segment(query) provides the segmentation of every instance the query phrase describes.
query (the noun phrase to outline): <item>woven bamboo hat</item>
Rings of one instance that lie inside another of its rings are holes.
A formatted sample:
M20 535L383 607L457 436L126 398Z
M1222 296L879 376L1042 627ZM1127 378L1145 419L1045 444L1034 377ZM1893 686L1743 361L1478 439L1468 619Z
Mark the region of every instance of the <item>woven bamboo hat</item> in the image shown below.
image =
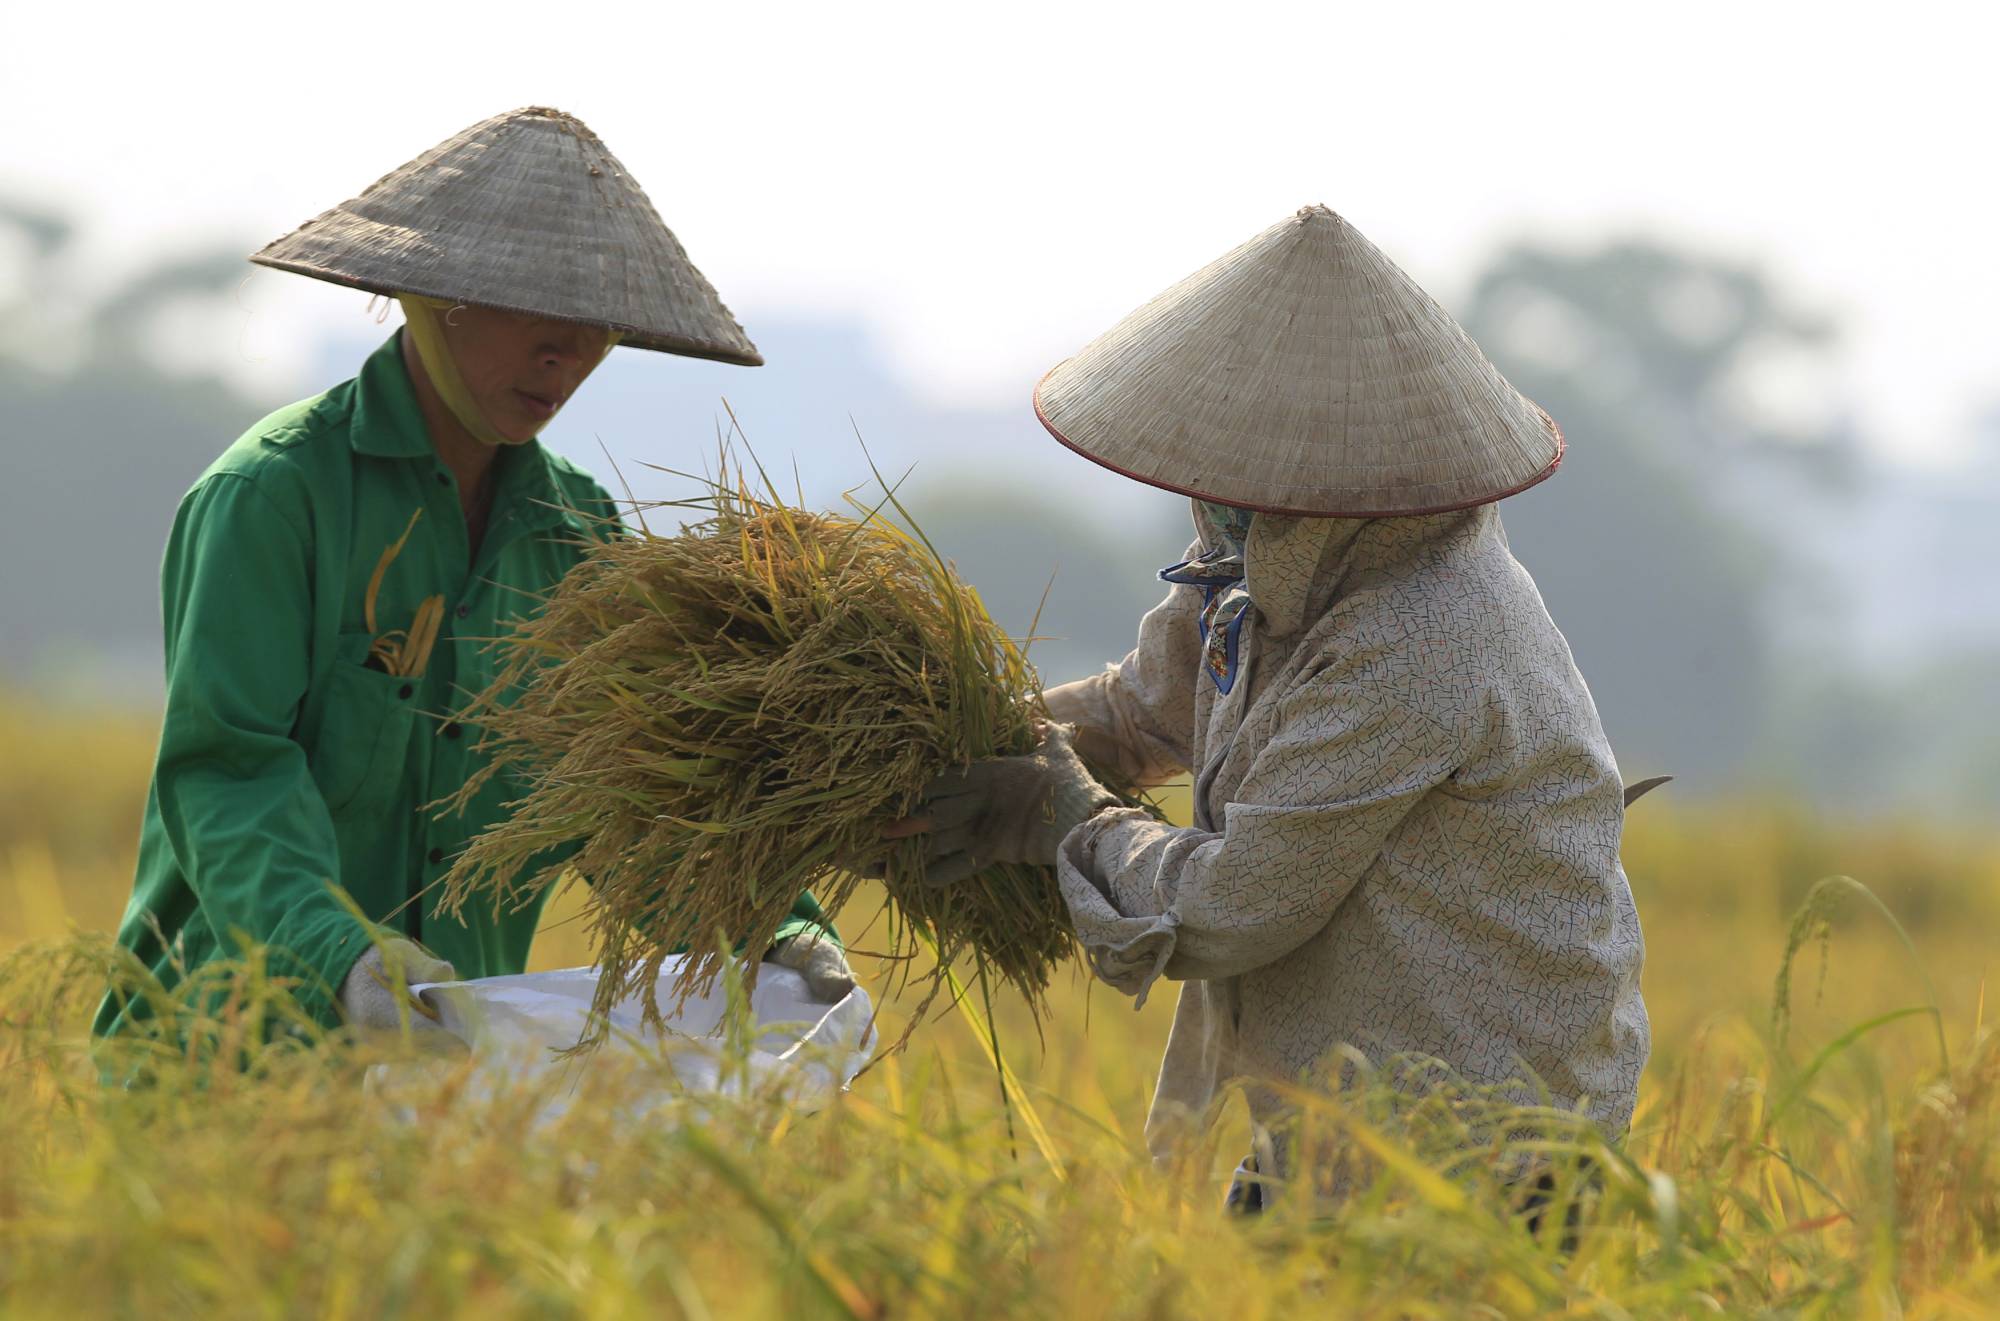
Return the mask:
M253 255L252 262L378 293L415 294L619 331L624 345L747 365L763 363L757 350L624 167L581 121L554 109L530 107L489 118L452 137Z
M1366 517L1438 513L1497 500L1544 480L1562 460L1563 439L1552 419L1511 387L1452 318L1358 231L1324 206L1304 208L1158 295L1044 377L1035 391L1036 413L1057 440L1104 466L1152 485L1229 505L1295 515Z

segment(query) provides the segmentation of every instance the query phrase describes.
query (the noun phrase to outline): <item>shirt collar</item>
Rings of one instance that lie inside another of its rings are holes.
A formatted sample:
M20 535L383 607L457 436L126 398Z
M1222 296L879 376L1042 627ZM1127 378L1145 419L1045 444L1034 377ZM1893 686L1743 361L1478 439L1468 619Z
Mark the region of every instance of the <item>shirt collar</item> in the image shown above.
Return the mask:
M355 453L392 458L423 458L435 454L402 356L400 327L366 360L356 380L355 402L350 427L350 443Z

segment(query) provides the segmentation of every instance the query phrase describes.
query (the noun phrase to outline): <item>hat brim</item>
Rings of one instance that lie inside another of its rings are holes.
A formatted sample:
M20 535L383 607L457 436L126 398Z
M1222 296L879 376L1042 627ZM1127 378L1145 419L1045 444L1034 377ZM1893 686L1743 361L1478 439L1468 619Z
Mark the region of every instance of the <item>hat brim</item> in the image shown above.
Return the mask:
M447 290L417 287L407 283L398 288L386 282L364 279L292 259L273 258L260 253L248 256L252 263L346 287L388 296L407 294L443 300L523 316L606 329L620 334L620 346L747 366L761 366L766 362L757 351L737 352L701 341L642 331L636 327L554 313L543 310L488 301L467 299Z
M1560 427L1545 413L1541 414L1554 443L1554 456L1544 469L1522 482L1487 495L1429 507L1372 509L1360 508L1304 508L1252 503L1179 484L1164 477L1137 473L1103 458L1065 434L1043 409L1041 397L1043 383L1061 366L1060 362L1037 383L1032 402L1038 421L1063 446L1099 466L1135 481L1183 496L1279 516L1341 518L1415 517L1456 512L1505 499L1534 487L1554 475L1565 457L1566 442Z

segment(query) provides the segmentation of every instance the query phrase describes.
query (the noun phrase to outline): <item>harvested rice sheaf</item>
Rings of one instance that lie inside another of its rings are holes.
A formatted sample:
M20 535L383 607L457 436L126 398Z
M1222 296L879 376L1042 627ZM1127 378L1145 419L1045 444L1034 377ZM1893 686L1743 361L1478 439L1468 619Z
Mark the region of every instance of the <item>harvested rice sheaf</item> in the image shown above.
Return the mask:
M682 948L692 955L684 991L708 986L722 967L724 944L766 949L800 891L810 887L832 916L855 895L858 872L879 872L890 899L886 938L899 956L933 944L938 957L928 992L961 955L1037 1004L1074 940L1052 868L1000 864L955 887L925 885L922 840L882 841L882 823L908 814L937 773L984 757L1028 753L1036 745L1040 683L1022 651L928 543L869 508L849 517L805 512L754 490L738 472L712 484L695 508L705 517L674 535L631 534L604 541L506 641L496 684L467 711L494 760L465 796L494 774L516 773L528 787L511 818L474 840L445 880L445 903L527 904L573 869L587 880L600 965L599 1009L632 988L650 988L665 955Z

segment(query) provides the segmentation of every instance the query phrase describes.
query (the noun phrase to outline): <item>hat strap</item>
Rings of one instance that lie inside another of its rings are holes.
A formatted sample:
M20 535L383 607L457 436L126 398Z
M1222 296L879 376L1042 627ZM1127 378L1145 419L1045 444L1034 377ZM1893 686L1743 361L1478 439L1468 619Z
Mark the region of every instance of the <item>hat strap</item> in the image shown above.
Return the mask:
M488 445L503 446L513 443L494 428L473 399L444 337L444 316L456 305L445 301L408 294L397 294L397 300L404 313L407 328L413 335L418 355L433 387L459 424L475 439Z

